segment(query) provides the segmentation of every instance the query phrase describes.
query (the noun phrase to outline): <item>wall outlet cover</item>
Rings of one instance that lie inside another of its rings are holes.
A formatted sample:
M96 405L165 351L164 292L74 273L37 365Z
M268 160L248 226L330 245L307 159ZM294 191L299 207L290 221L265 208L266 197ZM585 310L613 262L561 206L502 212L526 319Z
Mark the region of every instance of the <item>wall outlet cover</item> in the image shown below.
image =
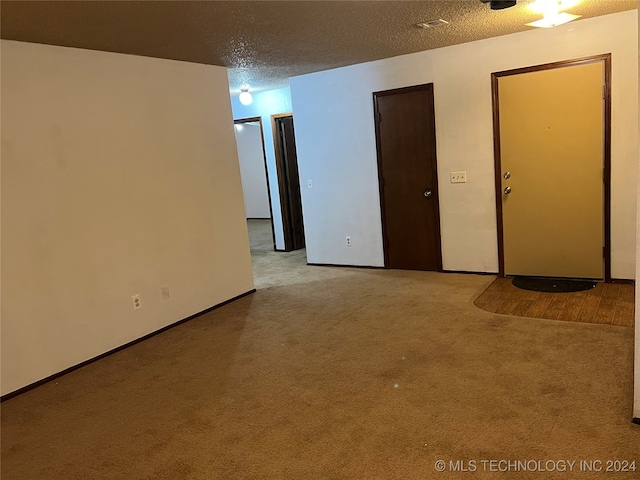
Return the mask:
M138 294L132 296L133 307L135 311L136 310L141 308L141 304L140 295Z

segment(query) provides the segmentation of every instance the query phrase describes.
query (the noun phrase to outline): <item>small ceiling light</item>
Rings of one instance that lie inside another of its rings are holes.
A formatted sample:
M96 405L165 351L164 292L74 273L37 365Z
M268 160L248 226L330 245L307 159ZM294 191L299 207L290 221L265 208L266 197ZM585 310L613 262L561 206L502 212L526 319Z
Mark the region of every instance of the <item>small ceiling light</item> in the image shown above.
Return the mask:
M527 26L542 28L550 28L567 23L581 17L580 15L576 15L563 12L561 13L553 13L545 15L542 19L530 23L524 24Z
M525 24L527 26L542 28L551 28L562 24L567 23L580 17L580 15L576 15L565 13L560 11L574 6L581 2L578 0L537 0L529 6L532 11L543 14L543 18L540 20Z
M244 105L250 105L252 102L252 96L249 92L249 86L245 86L241 88L241 93L239 94L239 98L240 102Z
M479 0L483 3L490 3L490 6L491 10L500 10L512 7L516 5L517 1L518 0Z

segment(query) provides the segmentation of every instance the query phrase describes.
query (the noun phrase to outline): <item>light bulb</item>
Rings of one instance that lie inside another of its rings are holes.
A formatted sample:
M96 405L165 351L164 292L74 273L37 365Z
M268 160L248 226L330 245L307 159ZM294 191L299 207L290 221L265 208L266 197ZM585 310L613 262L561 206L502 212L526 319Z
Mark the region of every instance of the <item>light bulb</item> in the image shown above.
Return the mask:
M249 93L248 88L242 88L239 97L240 102L244 105L250 105L252 102L252 95Z

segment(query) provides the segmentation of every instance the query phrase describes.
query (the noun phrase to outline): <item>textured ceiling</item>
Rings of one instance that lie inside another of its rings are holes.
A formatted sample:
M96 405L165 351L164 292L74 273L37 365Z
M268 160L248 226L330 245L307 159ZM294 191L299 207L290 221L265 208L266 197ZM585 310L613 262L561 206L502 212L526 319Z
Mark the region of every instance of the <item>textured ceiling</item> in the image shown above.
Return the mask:
M382 1L148 1L3 1L1 5L1 38L187 61L229 67L230 89L237 91L242 83L248 83L255 91L286 86L291 76L523 31L531 28L523 24L542 18L528 8L533 0L519 0L516 7L494 12L478 0ZM586 18L637 8L637 0L583 0L568 11ZM414 24L440 18L450 24L430 29L419 29Z

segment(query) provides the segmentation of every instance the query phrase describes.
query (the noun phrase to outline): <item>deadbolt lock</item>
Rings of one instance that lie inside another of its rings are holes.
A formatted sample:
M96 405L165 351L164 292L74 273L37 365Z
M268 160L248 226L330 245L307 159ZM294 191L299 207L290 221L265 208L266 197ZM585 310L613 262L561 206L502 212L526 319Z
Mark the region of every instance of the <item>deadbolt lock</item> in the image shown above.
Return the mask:
M511 176L510 172L508 171L506 172L505 172L503 176L505 180L506 179L509 179Z

